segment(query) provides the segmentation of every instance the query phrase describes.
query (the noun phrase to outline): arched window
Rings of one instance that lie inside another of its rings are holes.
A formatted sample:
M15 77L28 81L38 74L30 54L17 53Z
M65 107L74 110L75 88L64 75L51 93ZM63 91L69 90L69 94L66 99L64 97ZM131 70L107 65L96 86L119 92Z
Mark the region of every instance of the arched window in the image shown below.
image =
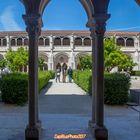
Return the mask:
M24 40L24 46L28 46L29 41L26 37Z
M75 46L82 46L82 39L78 37L78 38L75 39L75 44L74 42Z
M44 71L47 71L48 69L48 65L46 63L42 66L44 67Z
M11 39L11 46L16 46L16 40L15 39Z
M57 46L61 46L61 39L59 38L55 38L54 41L54 45Z
M112 38L108 37L104 37L104 40L110 40Z
M22 46L22 38L18 38L17 41L17 46Z
M0 46L2 46L2 39L0 39Z
M2 54L0 54L0 60L4 59L4 58Z
M125 46L125 42L123 38L118 38L116 42L117 45L120 46Z
M129 37L126 41L126 46L130 46L128 47L133 46L134 46L134 39L130 38Z
M50 41L47 37L45 40L45 46L49 46L50 45Z
M7 41L4 37L3 42L3 46L7 46Z
M44 40L45 39L41 38L39 40L39 46L44 46Z
M70 39L68 38L64 38L63 41L63 45L66 46L70 46Z
M84 46L91 46L91 39L89 38L85 38L84 41Z

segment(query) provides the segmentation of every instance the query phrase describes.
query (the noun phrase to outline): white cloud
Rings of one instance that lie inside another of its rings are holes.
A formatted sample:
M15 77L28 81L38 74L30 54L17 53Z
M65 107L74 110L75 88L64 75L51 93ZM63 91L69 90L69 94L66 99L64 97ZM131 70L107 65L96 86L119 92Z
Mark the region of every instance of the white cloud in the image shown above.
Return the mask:
M13 31L17 31L21 30L21 29L17 23L14 17L14 13L13 10L14 12L14 7L13 6L9 6L5 9L4 9L3 13L0 15L0 22L2 26L4 31L10 31L8 30Z

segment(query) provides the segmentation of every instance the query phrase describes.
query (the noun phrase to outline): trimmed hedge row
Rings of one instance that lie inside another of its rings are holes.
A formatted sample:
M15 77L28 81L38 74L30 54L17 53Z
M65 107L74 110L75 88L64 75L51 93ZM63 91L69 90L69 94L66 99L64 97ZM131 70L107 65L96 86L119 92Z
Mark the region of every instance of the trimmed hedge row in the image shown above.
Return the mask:
M131 71L131 75L134 76L140 76L140 71Z
M14 73L6 75L1 78L0 77L0 82L1 84L0 83L1 97L3 102L12 104L23 105L28 101L28 75L25 73ZM49 80L50 79L54 77L54 73L50 71L46 72L39 72L39 79L38 77L39 85L39 91L45 86L46 86Z
M105 77L105 91L104 98L105 104L116 105L125 104L128 100L128 92L130 85L130 78L128 77L124 74L111 74L107 73L109 74L105 74L104 79ZM73 78L76 84L78 85L90 95L91 95L92 87L92 78L91 71L74 71L73 76Z
M41 89L45 87L48 83L49 80L54 78L55 77L55 73L53 71L49 71L47 72L41 71L41 73L40 71L38 76L39 78L38 79L39 91L41 91Z

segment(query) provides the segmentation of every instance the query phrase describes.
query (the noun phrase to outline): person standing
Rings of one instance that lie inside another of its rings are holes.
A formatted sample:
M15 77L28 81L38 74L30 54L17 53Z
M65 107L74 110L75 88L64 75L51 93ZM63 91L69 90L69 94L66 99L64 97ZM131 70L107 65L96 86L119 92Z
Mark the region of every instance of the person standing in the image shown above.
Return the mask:
M62 77L63 75L62 80L65 84L66 81L67 69L66 67L63 67L62 72Z
M56 83L58 79L59 83L60 81L60 72L61 72L60 68L57 68L56 71Z
M69 67L68 72L68 77L70 84L72 81L72 77L73 71L71 67Z

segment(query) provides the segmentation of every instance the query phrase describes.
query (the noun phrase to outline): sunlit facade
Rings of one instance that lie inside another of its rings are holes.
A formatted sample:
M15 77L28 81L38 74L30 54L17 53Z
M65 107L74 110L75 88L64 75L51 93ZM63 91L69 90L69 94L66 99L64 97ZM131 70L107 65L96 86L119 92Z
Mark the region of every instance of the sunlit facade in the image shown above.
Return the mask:
M39 56L41 56L45 61L45 65L41 68L44 70L55 70L57 66L63 66L65 65L70 66L74 69L78 69L78 63L79 57L88 54L90 54L92 50L92 42L89 31L71 31L73 30L67 31L59 31L55 30L57 31L43 31L39 39ZM134 70L140 70L140 32L106 32L105 36L105 40L107 38L115 37L116 43L117 45L122 46L121 49L123 52L133 57L134 62L138 64L134 68ZM15 50L19 47L24 46L28 46L28 37L26 32L0 32L0 59L4 58L4 54L6 53L7 49L11 48ZM28 67L27 65L27 68L24 68L23 71L27 71Z

